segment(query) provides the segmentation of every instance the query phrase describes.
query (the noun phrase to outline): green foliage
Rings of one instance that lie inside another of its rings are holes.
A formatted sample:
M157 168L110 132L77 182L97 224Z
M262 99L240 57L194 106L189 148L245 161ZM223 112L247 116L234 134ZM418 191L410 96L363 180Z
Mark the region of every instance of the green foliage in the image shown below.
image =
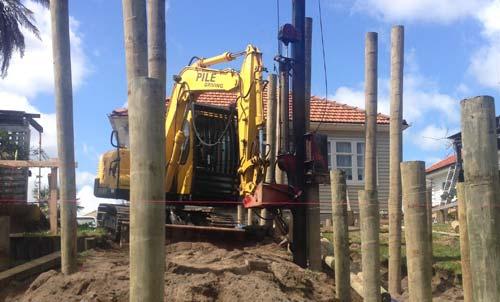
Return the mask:
M9 160L28 159L28 149L24 147L19 145L16 141L11 139L11 135L7 132L3 130L0 130L0 159L5 160Z
M461 274L460 252L459 239L458 237L452 237L445 235L433 234L433 247L434 269L443 270L451 272L455 274ZM351 252L361 253L361 246L360 231L349 231L349 238L351 245ZM381 262L387 261L389 256L388 253L388 233L380 233L380 258ZM434 224L432 229L450 233L451 227L449 224ZM402 234L403 241L401 250L404 264L406 262L406 252L404 236L404 231ZM326 232L321 234L333 243L333 234Z

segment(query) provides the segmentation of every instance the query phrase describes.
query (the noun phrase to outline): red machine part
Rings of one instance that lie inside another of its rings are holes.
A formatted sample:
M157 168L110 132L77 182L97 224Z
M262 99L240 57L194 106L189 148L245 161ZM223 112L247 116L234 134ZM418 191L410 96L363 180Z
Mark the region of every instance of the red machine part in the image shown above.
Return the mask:
M245 208L285 208L294 206L298 197L302 194L302 191L297 191L292 187L285 184L281 184L259 183L255 191L254 195L248 195L244 198L243 202Z

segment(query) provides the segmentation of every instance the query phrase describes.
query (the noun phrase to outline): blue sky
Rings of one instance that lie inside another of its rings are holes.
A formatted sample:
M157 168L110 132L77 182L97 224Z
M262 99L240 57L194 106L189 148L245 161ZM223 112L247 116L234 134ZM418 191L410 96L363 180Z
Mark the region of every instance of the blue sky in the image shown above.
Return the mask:
M360 107L364 107L364 36L367 31L379 32L379 111L388 112L390 64L390 31L393 24L405 25L405 49L404 116L412 126L404 134L404 160L419 159L431 163L451 153L448 142L442 138L459 130L459 101L467 97L486 94L500 100L500 0L331 0L321 0L323 8L324 33L329 83L328 97L338 101ZM79 167L77 173L79 196L87 209L94 208L98 201L92 195L92 184L99 154L109 149L109 135L111 130L106 115L126 102L125 67L121 0L87 0L83 1L70 1L74 93L75 147ZM169 0L167 12L167 88L171 87L171 76L185 66L193 55L210 56L226 51L241 51L249 43L257 45L264 54L265 63L270 72L275 67L272 59L277 52L277 6L275 0L230 1ZM42 34L42 42L27 34L27 50L24 59L14 58L8 77L0 81L0 108L43 113L41 121L47 131L44 135L45 148L51 156L56 156L55 125L49 12L27 1L27 5L33 9ZM318 7L318 0L309 0L306 15L313 18L313 47L312 94L325 96L322 65ZM280 23L290 22L291 0L280 0Z

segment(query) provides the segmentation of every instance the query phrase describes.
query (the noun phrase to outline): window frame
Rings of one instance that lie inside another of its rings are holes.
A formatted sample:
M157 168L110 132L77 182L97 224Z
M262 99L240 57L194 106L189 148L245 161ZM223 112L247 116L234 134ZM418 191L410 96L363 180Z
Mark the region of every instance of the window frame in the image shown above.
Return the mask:
M338 142L342 143L349 142L351 145L351 152L350 154L351 158L352 180L346 180L347 184L362 185L365 181L365 174L364 176L365 167L359 167L363 169L363 180L358 180L358 168L357 156L359 155L357 152L357 144L361 143L365 144L365 140L361 138L338 138L328 137L328 157L329 161L328 165L329 171L337 168L336 154L337 155L336 149L336 145ZM347 155L347 153L340 152L339 155ZM365 162L365 155L363 151L363 162Z

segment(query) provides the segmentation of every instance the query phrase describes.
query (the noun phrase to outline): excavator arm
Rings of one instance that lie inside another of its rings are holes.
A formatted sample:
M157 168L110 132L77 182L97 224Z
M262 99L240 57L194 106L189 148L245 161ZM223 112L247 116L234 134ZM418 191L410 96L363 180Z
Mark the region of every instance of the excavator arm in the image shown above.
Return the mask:
M258 182L263 181L267 161L264 157L262 138L264 122L263 113L262 88L262 55L256 47L249 45L244 52L235 54L227 52L215 57L199 60L182 70L180 74L174 77L175 82L166 118L166 153L167 159L165 191L184 195L192 193L194 136L193 105L200 93L215 91L233 92L237 94L236 109L237 107L239 151L240 156L238 172L240 179L240 196L245 196L253 193ZM223 70L211 69L207 67L231 61L243 54L245 56L240 73L229 69Z

